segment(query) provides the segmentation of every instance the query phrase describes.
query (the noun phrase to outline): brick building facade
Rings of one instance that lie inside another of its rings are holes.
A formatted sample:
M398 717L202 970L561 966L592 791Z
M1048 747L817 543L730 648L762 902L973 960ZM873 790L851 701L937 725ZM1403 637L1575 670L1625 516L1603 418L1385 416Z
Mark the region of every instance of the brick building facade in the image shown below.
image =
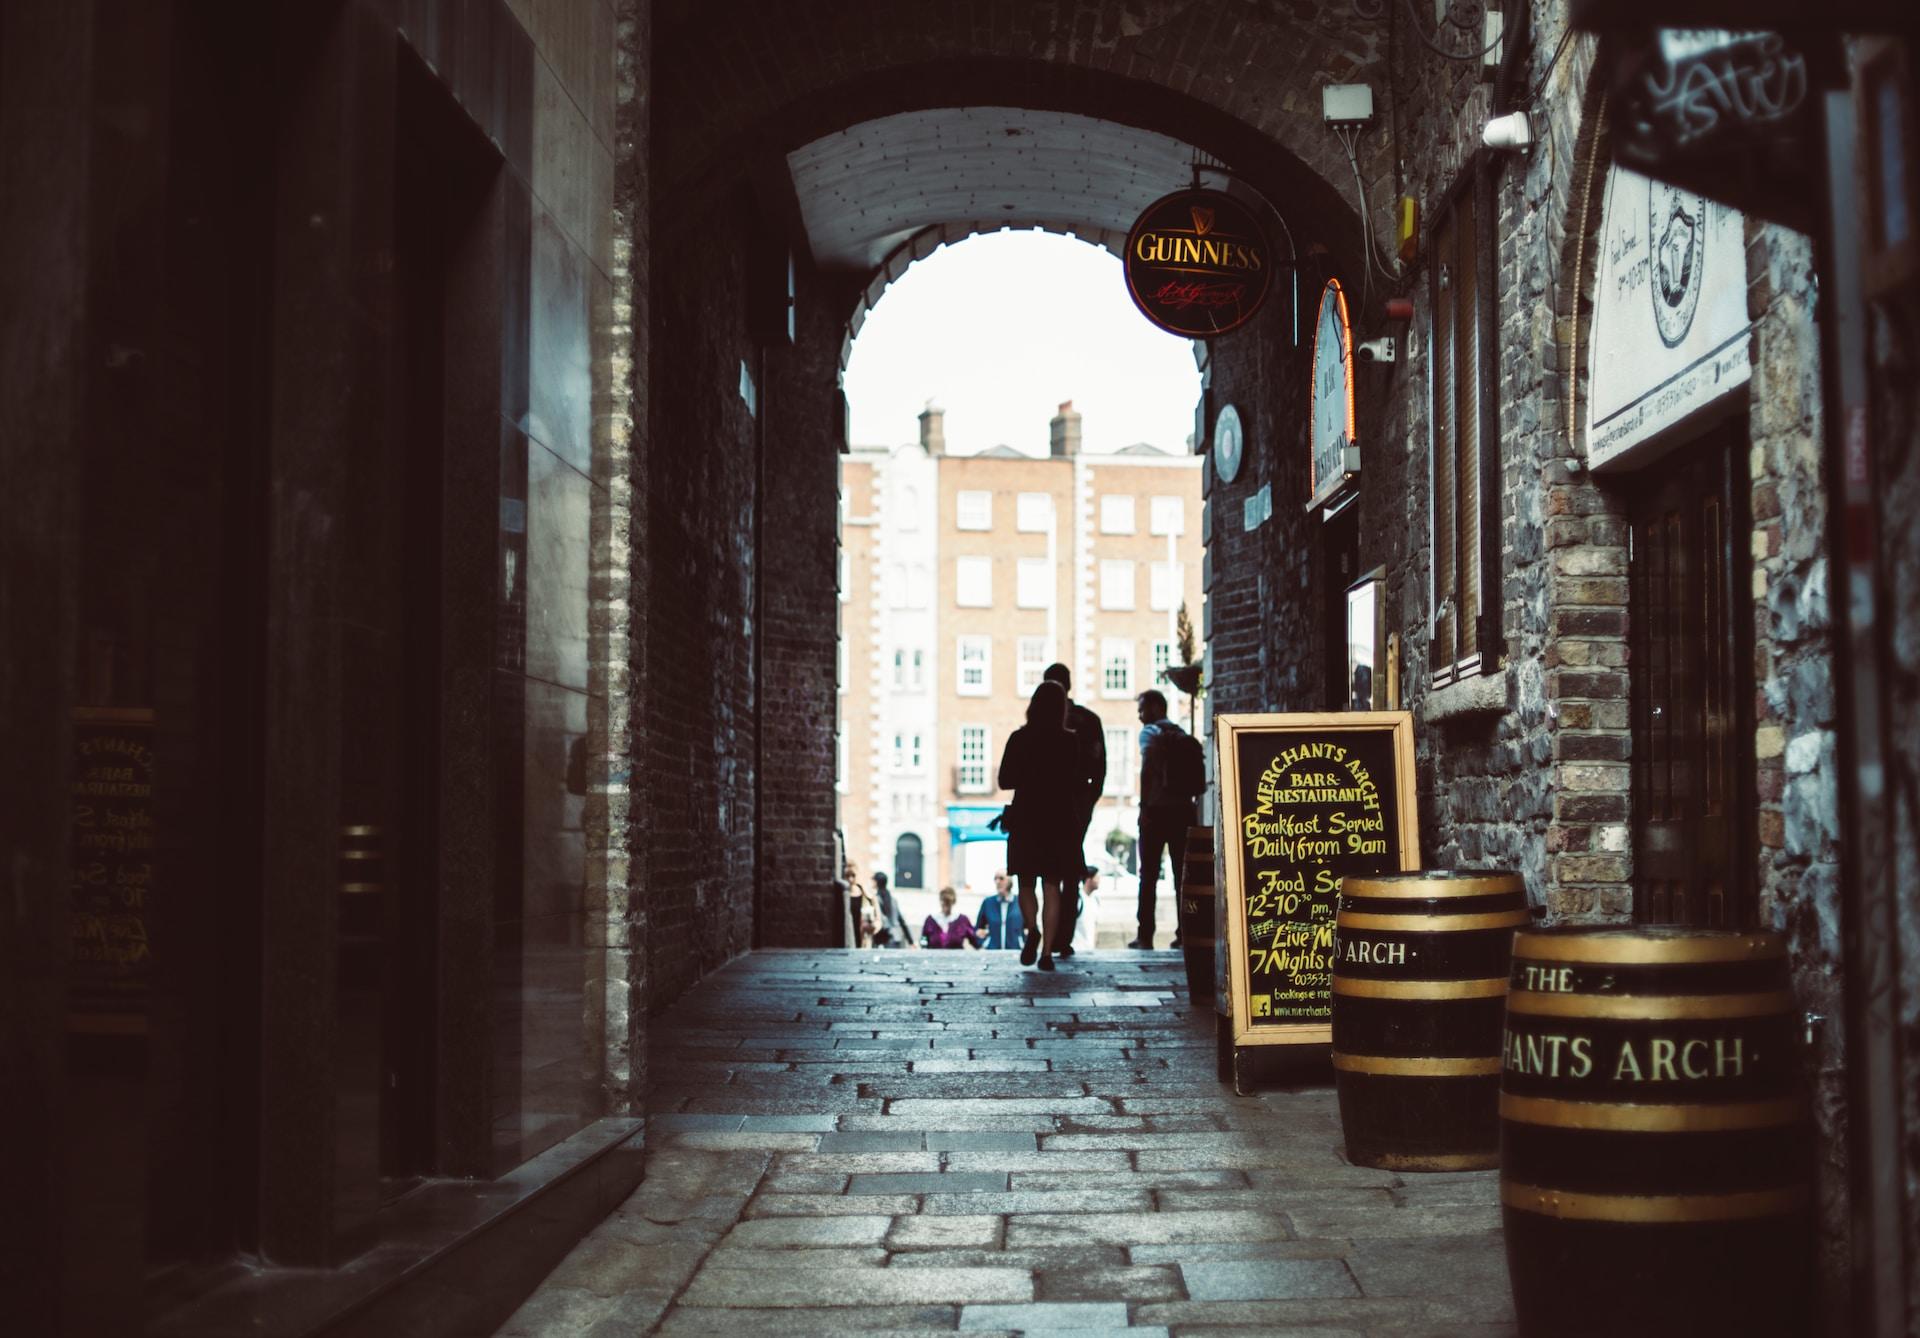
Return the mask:
M1177 660L1174 624L1183 605L1197 624L1200 616L1199 460L1143 444L1098 456L1080 450L1080 415L1067 403L1052 421L1047 456L1001 447L970 456L947 453L940 410L922 414L920 441L897 449L855 448L842 464L843 522L840 754L841 828L859 866L887 870L896 888L923 893L950 883L988 892L992 868L962 858L983 815L1005 801L995 781L1000 754L1044 668L1057 659L1073 672L1075 698L1102 716L1109 756L1106 794L1089 832L1097 860L1108 832L1131 835L1138 821L1134 696L1150 686L1166 692L1177 720L1187 720L1187 699L1158 675ZM982 842L988 863L1000 856L998 843Z

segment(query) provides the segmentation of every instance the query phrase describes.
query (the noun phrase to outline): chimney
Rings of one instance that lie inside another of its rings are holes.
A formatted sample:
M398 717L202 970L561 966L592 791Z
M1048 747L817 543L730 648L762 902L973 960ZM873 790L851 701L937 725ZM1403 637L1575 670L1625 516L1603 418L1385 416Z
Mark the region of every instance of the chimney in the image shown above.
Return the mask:
M1073 409L1072 400L1060 404L1058 413L1050 422L1050 452L1053 457L1069 457L1079 454L1081 442L1081 415Z
M920 443L930 456L944 456L944 442L943 411L930 399L919 416L920 432Z

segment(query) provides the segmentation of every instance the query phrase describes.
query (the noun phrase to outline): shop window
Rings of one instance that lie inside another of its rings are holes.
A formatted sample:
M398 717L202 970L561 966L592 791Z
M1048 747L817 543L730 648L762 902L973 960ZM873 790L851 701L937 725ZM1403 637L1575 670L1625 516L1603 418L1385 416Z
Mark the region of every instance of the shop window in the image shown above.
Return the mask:
M1432 395L1431 454L1432 594L1431 660L1434 686L1497 668L1500 650L1498 580L1499 525L1497 365L1492 184L1484 160L1469 168L1439 217L1433 233L1430 268L1431 327L1429 372Z

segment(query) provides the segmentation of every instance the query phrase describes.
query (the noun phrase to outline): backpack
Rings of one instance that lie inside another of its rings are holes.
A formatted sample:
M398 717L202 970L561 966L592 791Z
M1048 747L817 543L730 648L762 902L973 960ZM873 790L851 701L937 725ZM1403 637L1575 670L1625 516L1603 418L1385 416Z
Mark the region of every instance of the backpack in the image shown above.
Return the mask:
M1184 799L1193 799L1204 793L1208 785L1204 747L1198 739L1187 733L1170 731L1166 737L1167 761L1165 787L1171 795Z

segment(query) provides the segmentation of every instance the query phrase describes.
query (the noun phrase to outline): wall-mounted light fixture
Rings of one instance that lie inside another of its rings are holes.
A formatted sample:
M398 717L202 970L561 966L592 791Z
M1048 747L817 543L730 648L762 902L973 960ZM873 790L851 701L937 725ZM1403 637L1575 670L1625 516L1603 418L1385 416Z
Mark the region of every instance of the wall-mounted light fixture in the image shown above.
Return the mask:
M1491 119L1483 131L1483 142L1490 148L1502 150L1525 150L1533 142L1526 112L1514 112Z

